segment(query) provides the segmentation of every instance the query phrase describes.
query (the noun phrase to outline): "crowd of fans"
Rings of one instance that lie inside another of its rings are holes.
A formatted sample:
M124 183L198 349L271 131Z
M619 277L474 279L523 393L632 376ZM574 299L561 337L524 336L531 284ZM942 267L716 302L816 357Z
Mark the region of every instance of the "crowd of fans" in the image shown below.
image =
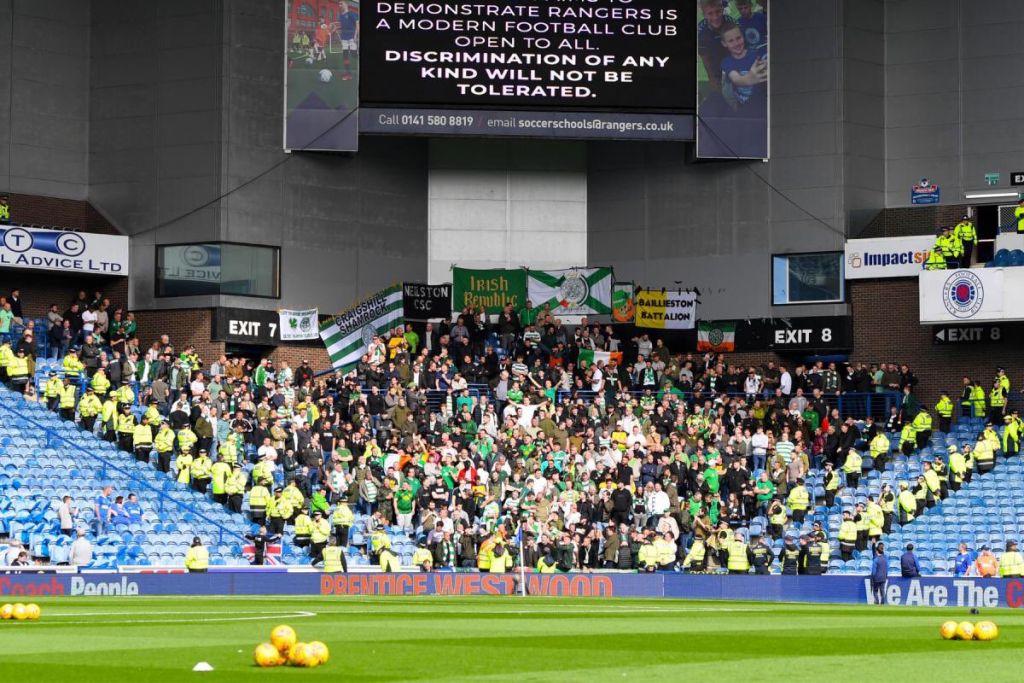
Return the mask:
M293 370L287 362L220 357L210 362L164 335L141 350L130 313L115 309L98 293L89 301L82 292L76 306L97 316L50 313L51 329L71 329L62 372L47 378L37 398L20 359L35 352L36 344L4 340L0 350L0 374L69 419L239 513L246 506L263 540L293 531L292 541L332 568L356 531L368 539L366 551L386 569L396 566L387 531L400 529L419 544L412 562L425 568L462 567L503 572L521 561L541 571L615 569L757 572L824 573L833 558L821 523L806 524L817 503L833 507L844 488L855 490L864 471L884 470L891 451L913 452L929 442L933 415L916 399L917 378L907 365L848 363L740 366L719 354L675 353L646 334L621 339L617 327L592 324L564 325L546 310L507 308L492 325L481 312L465 310L453 321L374 340L354 370L318 376L306 360ZM976 472L985 473L997 452L1013 450L988 427L975 446L926 463L919 481L902 483L845 510L838 537L841 558L846 561L890 531L895 521L906 524ZM1000 370L989 402L966 377L960 410L1003 418L1010 380ZM894 406L887 420L839 413L836 396L891 391ZM934 411L947 429L956 407L945 394ZM357 513L366 516L365 528L352 529ZM777 559L769 541L785 539ZM901 433L900 444L891 444L885 433ZM1004 419L1020 427L1015 411Z

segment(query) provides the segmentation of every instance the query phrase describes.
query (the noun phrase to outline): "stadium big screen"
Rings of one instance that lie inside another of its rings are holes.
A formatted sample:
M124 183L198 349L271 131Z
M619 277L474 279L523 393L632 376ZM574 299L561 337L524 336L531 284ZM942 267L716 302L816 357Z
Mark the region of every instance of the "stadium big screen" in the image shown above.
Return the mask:
M359 47L361 132L388 134L507 136L673 140L693 140L696 91L694 13L677 0L525 0L408 2L367 0L361 3Z

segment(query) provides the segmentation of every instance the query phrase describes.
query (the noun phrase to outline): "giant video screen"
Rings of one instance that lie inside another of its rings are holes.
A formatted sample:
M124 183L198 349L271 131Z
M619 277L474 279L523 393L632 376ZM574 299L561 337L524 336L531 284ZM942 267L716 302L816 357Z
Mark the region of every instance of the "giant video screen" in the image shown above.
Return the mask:
M364 0L360 6L360 127L363 133L685 140L694 138L696 29L694 14L679 0L460 0L420 2Z

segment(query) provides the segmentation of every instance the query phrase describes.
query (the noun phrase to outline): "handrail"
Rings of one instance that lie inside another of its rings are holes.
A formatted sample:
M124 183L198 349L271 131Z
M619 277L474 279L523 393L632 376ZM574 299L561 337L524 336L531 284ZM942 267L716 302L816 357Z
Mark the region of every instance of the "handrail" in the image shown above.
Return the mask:
M5 411L27 421L42 433L46 435L48 444L55 440L100 462L104 468L108 467L138 482L140 488L144 488L156 493L161 503L160 511L162 512L164 500L168 501L218 528L219 532L217 544L222 545L226 533L231 539L241 542L245 540L242 535L226 527L195 508L173 498L143 479L134 476L132 472L118 464L109 460L98 454L86 449L43 425L27 415L5 403L0 403L0 411ZM10 390L1 389L3 393L13 394Z

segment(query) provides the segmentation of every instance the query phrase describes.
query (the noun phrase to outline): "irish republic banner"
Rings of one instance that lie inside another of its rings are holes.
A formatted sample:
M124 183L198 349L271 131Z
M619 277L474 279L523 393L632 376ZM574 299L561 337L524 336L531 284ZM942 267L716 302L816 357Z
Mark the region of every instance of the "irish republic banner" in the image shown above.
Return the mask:
M719 323L715 322L700 322L698 326L697 351L730 352L735 351L735 339L736 323L732 322Z

